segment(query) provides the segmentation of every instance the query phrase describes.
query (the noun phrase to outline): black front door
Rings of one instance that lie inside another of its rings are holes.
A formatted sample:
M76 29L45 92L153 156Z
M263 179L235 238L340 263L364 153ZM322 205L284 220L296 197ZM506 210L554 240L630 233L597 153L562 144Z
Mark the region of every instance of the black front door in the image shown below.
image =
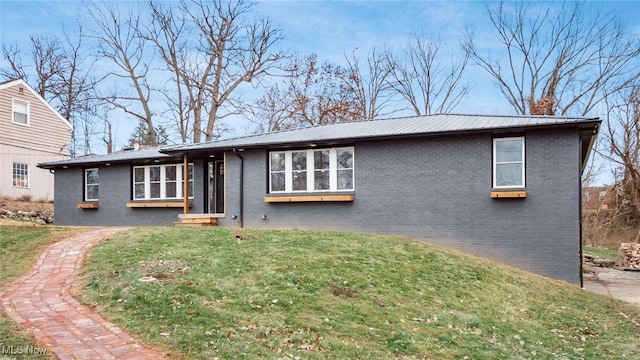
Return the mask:
M209 197L208 201L209 207L209 213L213 213L220 214L224 213L224 162L222 161L208 162L208 177L209 181L208 188Z

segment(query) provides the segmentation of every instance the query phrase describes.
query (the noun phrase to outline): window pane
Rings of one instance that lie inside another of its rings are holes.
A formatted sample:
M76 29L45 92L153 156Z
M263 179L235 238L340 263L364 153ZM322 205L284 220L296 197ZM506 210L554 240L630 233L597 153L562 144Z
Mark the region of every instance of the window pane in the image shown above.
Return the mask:
M318 170L319 169L329 169L329 153L328 149L323 151L315 151L314 154L314 169Z
M315 171L315 177L314 186L315 190L329 190L330 188L330 172L327 170L318 170L320 171Z
M504 162L522 161L522 140L518 139L519 140L514 140L496 141L496 159L497 163Z
M283 173L272 173L271 176L271 191L285 191L285 174Z
M141 199L145 197L145 187L143 183L141 184L136 184L134 187L135 191L134 198L137 199Z
M523 186L522 171L522 164L496 164L496 186Z
M151 183L150 186L150 198L160 198L160 183Z
M305 171L301 171L299 172L294 172L293 175L293 180L292 189L295 191L307 190L307 172Z
M160 181L160 167L158 166L153 166L155 167L150 167L149 170L150 181L154 182L156 181Z
M307 168L307 153L305 152L293 152L292 155L292 170L295 171L306 170Z
M353 168L353 155L351 150L338 150L337 153L337 165L338 169L342 169Z
M167 166L165 169L165 180L170 181L176 181L176 166Z
M88 185L87 188L87 193L86 198L88 199L95 200L99 198L98 191L99 189L98 185Z
M166 184L166 197L169 198L175 198L176 196L176 182L169 182L167 183Z
M353 189L353 170L338 170L337 172L338 182L337 186L339 190L349 190Z
M144 176L144 168L135 168L134 171L134 182L139 183L143 182L145 181Z
M14 120L13 120L15 123L26 124L28 123L27 115L23 113L15 112L14 113Z
M271 171L284 171L285 169L285 154L283 153L271 153Z
M98 171L97 169L93 169L91 170L87 170L86 174L87 174L86 182L88 185L91 184L99 184Z

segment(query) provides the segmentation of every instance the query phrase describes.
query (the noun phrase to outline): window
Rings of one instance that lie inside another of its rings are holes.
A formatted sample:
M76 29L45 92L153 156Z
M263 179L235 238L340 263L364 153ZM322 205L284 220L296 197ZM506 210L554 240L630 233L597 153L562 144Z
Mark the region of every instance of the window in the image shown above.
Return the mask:
M599 194L599 201L601 202L605 199L607 192L607 191L600 191Z
M589 202L590 200L590 194L587 192L584 196L585 202Z
M183 199L183 165L174 164L166 165L139 166L133 168L134 173L133 180L133 196L134 200L167 199ZM188 169L188 198L193 198L193 164L189 164Z
M90 169L85 169L85 201L98 201L99 197L99 169L95 168Z
M13 163L12 174L13 178L12 185L15 187L29 188L29 165L22 163Z
M303 150L272 152L269 155L270 182L269 193L304 192L321 192L354 191L354 148L338 148L314 150Z
M521 188L525 186L525 141L524 137L513 137L511 138L497 138L493 140L493 188Z
M24 102L16 100L13 100L13 123L25 125L29 125L29 103Z

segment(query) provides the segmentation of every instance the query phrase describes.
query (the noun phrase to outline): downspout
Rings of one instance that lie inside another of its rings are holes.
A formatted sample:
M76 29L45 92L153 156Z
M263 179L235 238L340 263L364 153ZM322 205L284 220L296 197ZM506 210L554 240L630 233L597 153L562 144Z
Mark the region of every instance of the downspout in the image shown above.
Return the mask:
M243 228L243 222L244 188L244 159L240 152L234 148L233 151L240 159L240 170L239 193L239 218L240 228Z
M187 215L189 210L188 203L188 197L189 181L188 177L189 173L188 166L188 158L187 154L184 154L183 176L183 200L184 198L183 207L183 214Z
M584 159L580 159L580 163L578 166L578 218L579 223L578 230L580 232L580 236L578 236L579 245L580 249L579 253L580 255L580 288L584 290L584 275L582 274L583 270L584 272L583 265L584 260L582 250L582 164L584 161ZM584 141L578 132L578 136L580 136L580 141L578 141L578 147L582 158L582 142Z

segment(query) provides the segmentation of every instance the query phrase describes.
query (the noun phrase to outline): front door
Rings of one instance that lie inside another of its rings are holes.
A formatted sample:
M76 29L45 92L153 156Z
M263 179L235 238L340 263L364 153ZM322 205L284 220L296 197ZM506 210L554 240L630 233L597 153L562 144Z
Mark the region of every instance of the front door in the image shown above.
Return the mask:
M224 213L224 162L222 161L208 162L208 180L209 178L208 191L209 197L208 201L209 213L213 213L220 214Z

